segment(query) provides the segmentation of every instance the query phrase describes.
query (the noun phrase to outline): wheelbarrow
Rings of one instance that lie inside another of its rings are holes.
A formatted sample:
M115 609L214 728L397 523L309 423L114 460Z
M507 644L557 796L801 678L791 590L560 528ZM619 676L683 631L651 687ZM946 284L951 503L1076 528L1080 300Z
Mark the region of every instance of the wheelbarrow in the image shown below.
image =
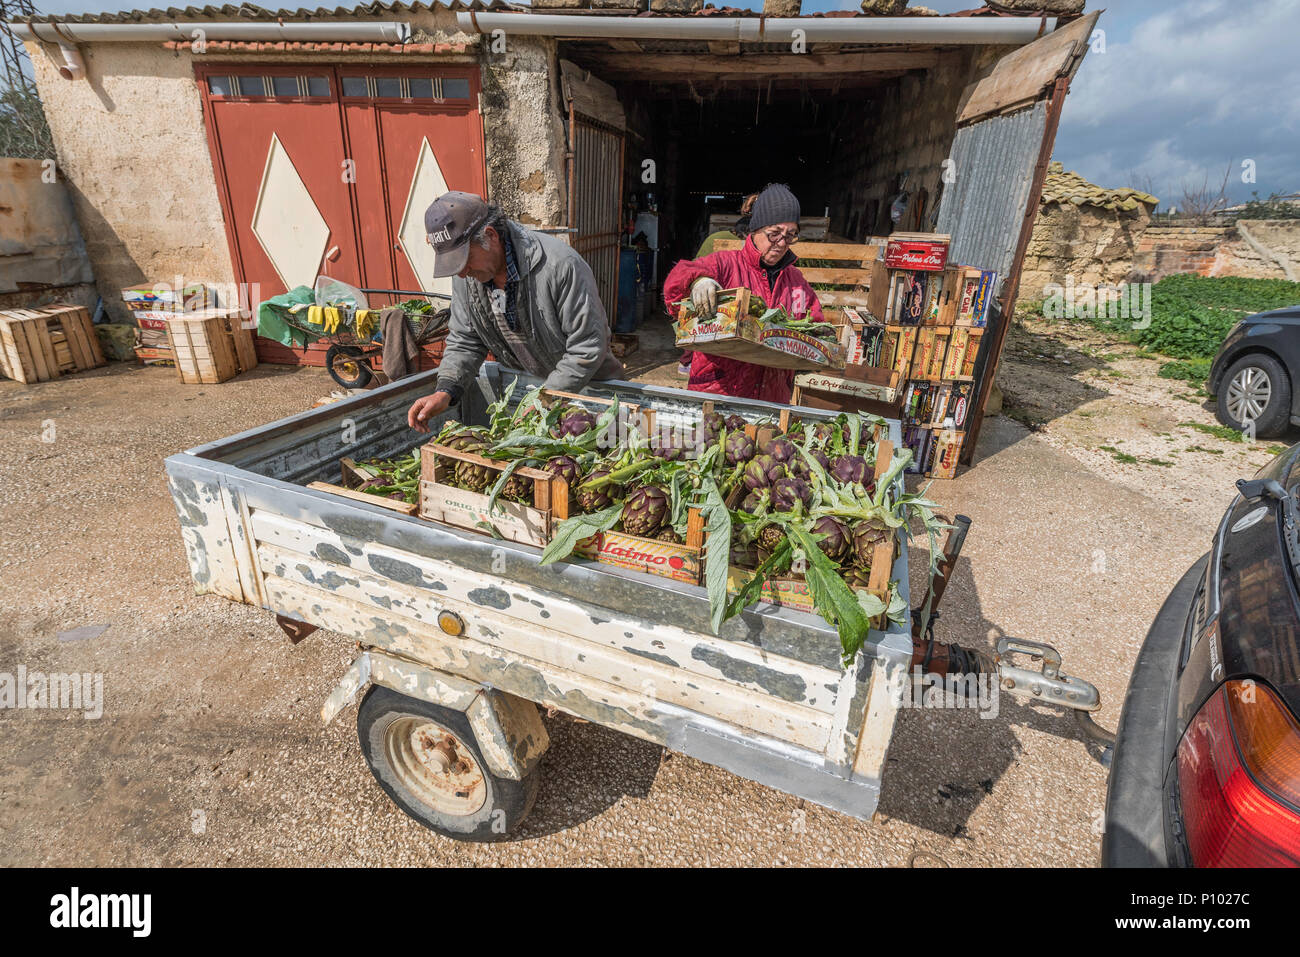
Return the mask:
M358 335L356 328L357 309L351 306L339 306L339 324L332 332L323 332L320 325L308 322L306 310L285 314L284 320L288 325L328 344L325 361L328 372L339 385L349 389L365 388L378 372L373 363L382 354L382 341L375 338L378 329L365 335ZM391 304L403 305L416 343L422 347L447 336L450 315L448 295L421 291L364 288L359 290L368 297L387 297ZM448 300L448 307L434 308L433 299ZM406 302L393 303L400 297L406 297ZM374 311L389 307L381 304Z

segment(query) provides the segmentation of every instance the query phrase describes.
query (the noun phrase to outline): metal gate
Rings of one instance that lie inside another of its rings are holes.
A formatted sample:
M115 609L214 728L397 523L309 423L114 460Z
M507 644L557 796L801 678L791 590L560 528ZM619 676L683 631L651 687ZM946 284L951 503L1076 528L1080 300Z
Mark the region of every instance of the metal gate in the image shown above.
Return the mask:
M595 275L600 297L612 328L617 318L619 272L619 248L622 225L622 193L625 135L621 130L576 112L570 103L569 120L568 222L572 230L571 243L589 265Z

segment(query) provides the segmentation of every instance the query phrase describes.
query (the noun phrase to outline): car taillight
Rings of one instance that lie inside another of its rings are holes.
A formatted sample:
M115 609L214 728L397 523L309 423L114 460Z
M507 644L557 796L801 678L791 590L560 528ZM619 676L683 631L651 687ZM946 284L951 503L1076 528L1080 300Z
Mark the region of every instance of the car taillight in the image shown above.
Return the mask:
M1193 864L1198 867L1300 866L1300 725L1273 693L1258 682L1235 680L1224 683L1194 717L1177 749L1178 779L1185 832Z

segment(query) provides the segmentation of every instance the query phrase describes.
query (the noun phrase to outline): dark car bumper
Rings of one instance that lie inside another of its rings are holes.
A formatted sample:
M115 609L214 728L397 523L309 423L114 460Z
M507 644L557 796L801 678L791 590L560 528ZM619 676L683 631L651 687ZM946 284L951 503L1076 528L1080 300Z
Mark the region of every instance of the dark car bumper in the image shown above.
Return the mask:
M1170 713L1169 702L1176 686L1180 652L1191 606L1209 558L1207 553L1186 572L1165 601L1149 631L1134 668L1120 720L1108 787L1105 830L1102 846L1102 865L1112 867L1167 867L1174 859L1166 840L1164 774L1173 755L1166 753L1166 725Z

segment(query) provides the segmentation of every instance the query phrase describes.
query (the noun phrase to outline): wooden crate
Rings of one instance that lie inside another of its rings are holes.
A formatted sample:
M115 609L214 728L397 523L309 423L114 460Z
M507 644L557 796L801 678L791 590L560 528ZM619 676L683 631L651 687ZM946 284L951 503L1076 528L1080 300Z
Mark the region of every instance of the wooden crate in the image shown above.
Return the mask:
M699 508L689 508L686 543L680 544L633 535L619 531L605 531L578 543L575 554L598 562L665 577L691 584L700 585L703 567L704 523Z
M761 589L760 600L778 606L811 613L815 611L810 590L801 576L770 579ZM887 604L890 578L900 543L897 533L893 532L875 546L872 557L868 587L864 590L874 594ZM874 477L878 480L888 468L893 456L893 442L881 439L882 429L878 424L871 433L877 449ZM737 592L753 574L754 569L731 566L729 574L728 591ZM872 621L872 627L881 628L883 614Z
M17 309L0 312L0 371L7 377L23 383L52 380L64 374L102 366L106 361L86 308L69 304L55 304L37 309Z
M206 310L167 318L167 334L181 381L188 384L214 384L226 381L255 367L257 359L251 330L244 327L239 312L217 310Z
M376 475L350 458L343 458L340 463L341 469L341 485L336 485L320 481L310 482L307 487L315 490L328 492L357 501L364 502L408 515L416 515L418 505L357 490L359 486Z
M490 495L457 488L446 481L456 462L465 461L485 466L497 474L505 469L504 463L429 442L421 448L421 465L419 517L526 544L542 547L549 543L555 523L569 516L570 491L567 481L542 470L520 466L513 474L532 481L534 496L532 507L499 498L497 511L489 513Z
M680 305L675 325L675 344L682 348L744 361L768 367L799 370L840 369L844 367L844 348L840 343L799 332L773 328L748 315L751 291L743 287L719 291L719 313L713 317L696 317L688 299Z

